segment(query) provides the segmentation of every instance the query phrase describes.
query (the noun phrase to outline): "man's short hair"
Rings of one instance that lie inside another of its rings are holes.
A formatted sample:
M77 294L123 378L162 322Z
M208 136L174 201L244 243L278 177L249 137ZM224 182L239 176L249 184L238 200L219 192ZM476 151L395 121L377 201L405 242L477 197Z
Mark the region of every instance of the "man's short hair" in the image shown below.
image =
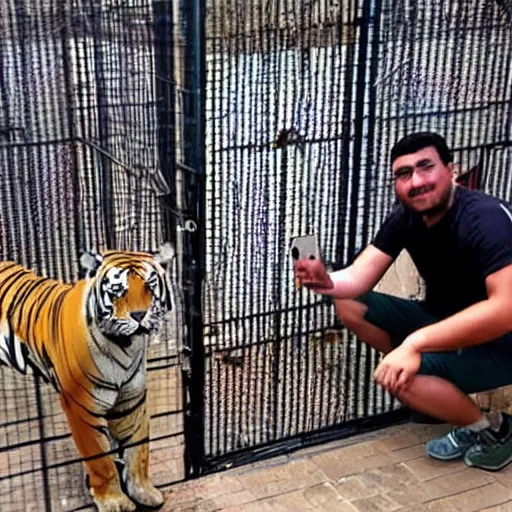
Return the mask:
M453 157L451 152L447 145L446 140L439 134L431 132L416 132L408 135L399 140L393 147L391 151L391 165L398 157L416 152L427 147L434 146L444 164L447 165L453 161Z

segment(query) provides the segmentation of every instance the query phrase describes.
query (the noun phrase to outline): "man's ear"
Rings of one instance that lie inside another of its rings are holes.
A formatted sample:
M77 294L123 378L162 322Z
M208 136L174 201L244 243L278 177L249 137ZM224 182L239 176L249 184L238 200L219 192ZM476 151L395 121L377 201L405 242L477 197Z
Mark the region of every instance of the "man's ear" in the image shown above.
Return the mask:
M173 245L169 242L166 242L159 247L159 251L154 255L155 261L165 268L170 264L171 264L175 257L175 250Z
M81 255L79 260L81 268L85 272L87 277L93 277L100 266L103 261L103 257L98 253L90 251L84 251Z

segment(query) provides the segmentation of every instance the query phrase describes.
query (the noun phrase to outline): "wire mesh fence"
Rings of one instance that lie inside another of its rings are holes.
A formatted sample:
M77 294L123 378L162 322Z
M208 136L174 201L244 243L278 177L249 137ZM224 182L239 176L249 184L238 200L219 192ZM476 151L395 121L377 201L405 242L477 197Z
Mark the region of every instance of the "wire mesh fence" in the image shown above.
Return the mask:
M0 3L0 258L18 262L47 277L75 282L80 276L78 262L81 251L113 248L155 252L164 241L175 242L176 195L174 171L175 157L174 130L176 119L172 59L173 15L171 1L112 2L91 0L39 1L9 0ZM9 368L0 367L0 498L3 510L16 511L41 510L68 511L91 507L91 499L85 487L84 467L73 441L56 392L33 377L19 375ZM183 404L178 350L183 338L181 301L177 300L172 316L160 336L148 339L148 397L151 420L151 464L154 484L161 486L183 478ZM172 275L175 287L179 289L179 276Z
M348 264L372 238L395 200L389 172L389 151L403 134L428 129L443 134L454 149L458 171L463 174L481 162L483 147L511 139L512 87L510 72L512 33L509 5L504 2L381 1L247 2L212 0L207 4L206 172L207 238L205 287L206 363L205 442L207 462L214 467L230 464L245 451L261 454L266 446L274 446L283 440L300 444L324 431L394 410L401 405L375 387L372 376L378 357L337 326L333 305L294 288L292 263L287 250L291 236L317 232L323 257L338 267ZM484 188L511 200L509 148L492 150L485 164Z

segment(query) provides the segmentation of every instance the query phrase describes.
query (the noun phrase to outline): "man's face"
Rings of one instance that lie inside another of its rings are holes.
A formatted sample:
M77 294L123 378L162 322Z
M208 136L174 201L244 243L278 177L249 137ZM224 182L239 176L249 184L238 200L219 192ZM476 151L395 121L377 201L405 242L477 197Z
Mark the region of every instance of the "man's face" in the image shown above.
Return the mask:
M394 176L396 193L400 201L407 207L416 212L426 215L437 213L448 207L452 188L452 172L453 164L444 165L435 147L430 146L413 153L398 157L392 164L392 169Z

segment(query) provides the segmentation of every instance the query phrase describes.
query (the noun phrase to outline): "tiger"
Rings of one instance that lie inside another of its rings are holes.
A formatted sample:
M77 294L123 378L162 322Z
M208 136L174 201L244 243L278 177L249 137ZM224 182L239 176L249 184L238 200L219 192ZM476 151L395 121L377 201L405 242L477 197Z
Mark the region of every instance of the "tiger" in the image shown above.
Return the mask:
M148 253L111 250L100 252L84 252L79 260L86 274L73 284L42 277L15 262L5 261L0 263L0 363L11 367L23 374L33 373L54 387L58 394L77 450L84 459L89 491L99 512L131 512L140 507L158 510L164 503L163 495L149 480L149 418L146 400L146 350L144 334L157 330L168 312L172 310L173 297L170 280L163 267L174 258L172 246L167 244L156 257Z

